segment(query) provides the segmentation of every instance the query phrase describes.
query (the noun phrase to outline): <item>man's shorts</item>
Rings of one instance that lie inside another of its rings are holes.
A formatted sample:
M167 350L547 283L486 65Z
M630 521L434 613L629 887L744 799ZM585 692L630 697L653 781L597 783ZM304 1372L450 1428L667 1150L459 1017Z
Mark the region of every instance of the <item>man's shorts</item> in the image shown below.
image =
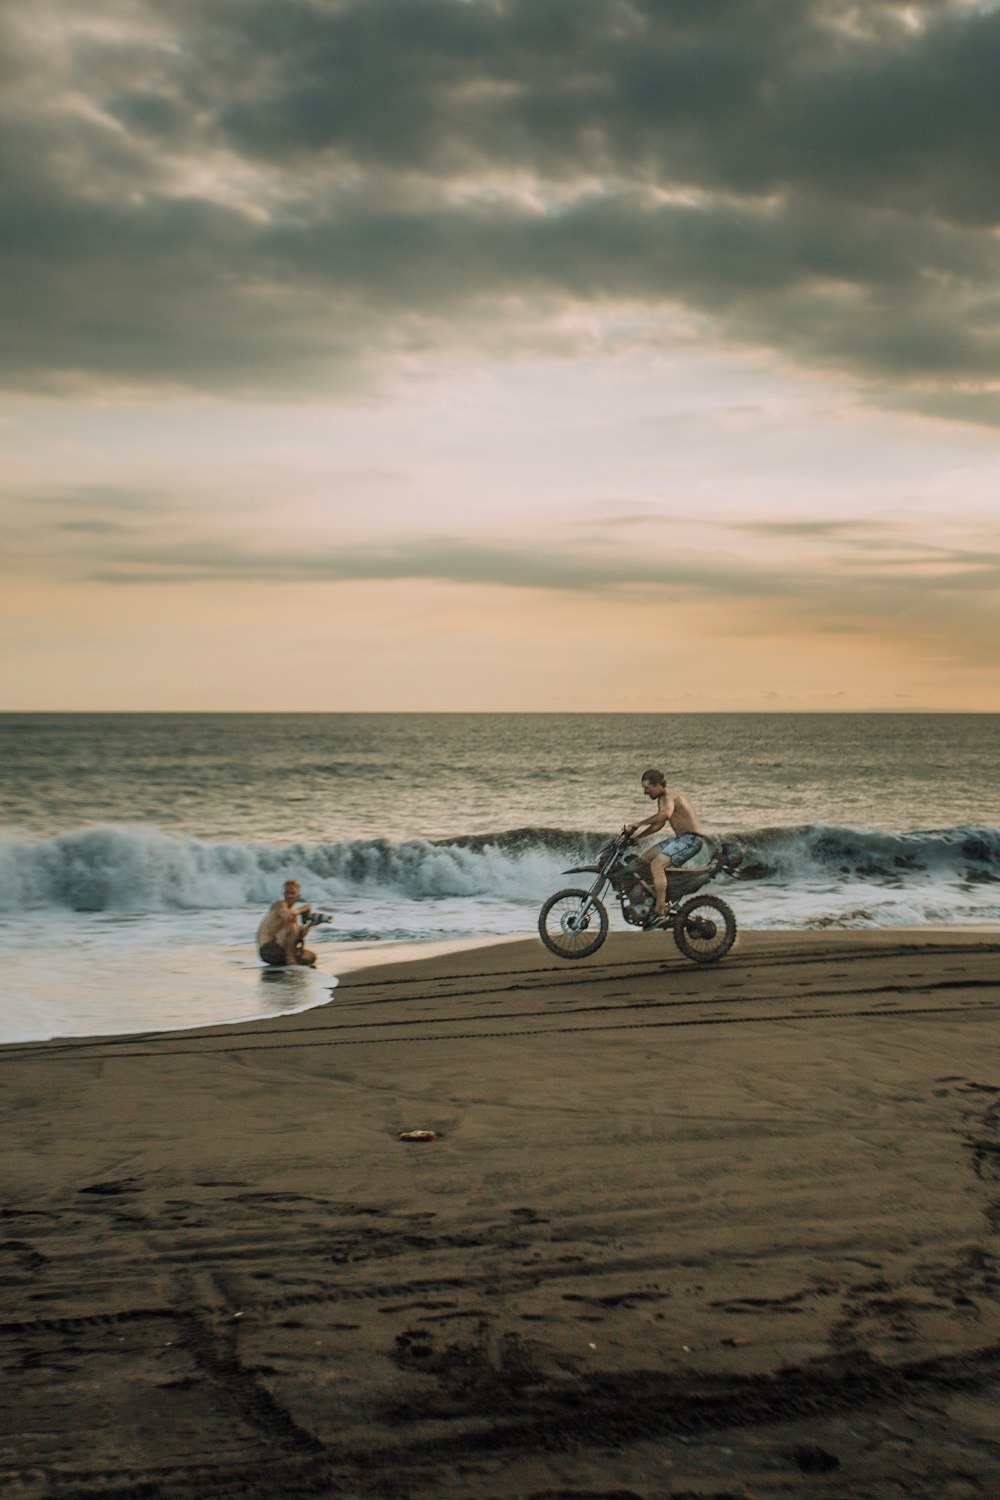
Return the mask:
M277 966L282 967L287 965L284 947L272 939L262 945L259 949L259 954L262 961L269 966Z
M703 840L698 834L686 833L681 835L673 837L659 845L659 853L670 860L672 868L678 868L687 863L698 854L703 846Z

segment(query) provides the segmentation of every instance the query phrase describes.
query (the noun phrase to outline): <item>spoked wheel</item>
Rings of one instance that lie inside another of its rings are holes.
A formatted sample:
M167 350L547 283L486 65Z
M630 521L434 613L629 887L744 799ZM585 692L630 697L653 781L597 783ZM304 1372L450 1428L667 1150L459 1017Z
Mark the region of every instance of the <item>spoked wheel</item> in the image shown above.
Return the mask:
M553 894L542 906L539 917L538 928L541 940L550 951L563 959L575 959L585 957L597 951L604 942L608 931L608 916L604 905L584 889L566 889Z
M734 913L725 901L713 895L697 895L682 903L674 921L673 932L678 949L687 957L697 963L715 963L727 954L735 941L737 926Z

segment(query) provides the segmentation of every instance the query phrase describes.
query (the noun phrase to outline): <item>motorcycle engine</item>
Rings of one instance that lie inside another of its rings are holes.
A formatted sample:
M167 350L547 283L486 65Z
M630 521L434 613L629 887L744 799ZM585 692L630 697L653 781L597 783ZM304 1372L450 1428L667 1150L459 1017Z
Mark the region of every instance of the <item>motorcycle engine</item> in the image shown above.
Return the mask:
M620 896L623 915L630 924L640 926L644 924L653 906L653 894L637 880L634 885L621 891Z
M616 882L623 915L626 921L633 925L643 926L653 906L654 896L640 878L641 863L638 854L631 850L622 857L618 870Z

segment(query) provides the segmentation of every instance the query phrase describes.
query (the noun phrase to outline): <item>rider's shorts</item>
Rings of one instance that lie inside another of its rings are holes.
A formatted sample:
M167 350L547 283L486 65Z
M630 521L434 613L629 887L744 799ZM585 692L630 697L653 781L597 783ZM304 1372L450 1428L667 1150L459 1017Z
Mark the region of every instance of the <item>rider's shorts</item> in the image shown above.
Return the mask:
M673 837L659 845L659 852L670 861L672 867L677 868L687 863L698 854L703 846L703 840L698 834L687 833Z
M260 946L259 951L260 958L265 964L275 967L281 967L288 966L284 948L273 939Z

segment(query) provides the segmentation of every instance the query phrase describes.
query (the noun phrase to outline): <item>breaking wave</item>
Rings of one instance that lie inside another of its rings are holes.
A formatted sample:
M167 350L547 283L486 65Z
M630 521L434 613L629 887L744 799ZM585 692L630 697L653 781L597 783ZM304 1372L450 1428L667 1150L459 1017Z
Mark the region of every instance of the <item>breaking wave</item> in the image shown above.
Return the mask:
M301 881L304 896L315 904L365 889L415 898L491 896L513 899L544 895L565 864L595 852L599 838L540 829L436 842L415 839L392 844L384 839L274 845L261 842L213 843L144 826L116 825L80 829L36 842L10 833L0 837L0 910L49 907L90 911L148 912L268 903L290 875Z
M261 842L209 842L142 825L114 825L79 829L39 841L13 833L0 836L0 911L53 908L101 912L149 912L267 904L290 875L300 880L305 898L318 905L351 894L394 895L412 900L471 898L537 902L563 883L566 866L592 861L605 836L599 833L534 827L434 841L414 839L393 843L380 839L274 845ZM817 824L733 832L746 851L741 876L756 892L813 887L828 890L865 883L876 893L914 889L963 890L1000 883L1000 829L964 827L902 834Z
M746 879L764 879L786 886L798 882L849 878L892 886L921 881L1000 883L1000 829L959 826L942 830L894 833L820 824L762 829L740 837L746 855L741 875Z

